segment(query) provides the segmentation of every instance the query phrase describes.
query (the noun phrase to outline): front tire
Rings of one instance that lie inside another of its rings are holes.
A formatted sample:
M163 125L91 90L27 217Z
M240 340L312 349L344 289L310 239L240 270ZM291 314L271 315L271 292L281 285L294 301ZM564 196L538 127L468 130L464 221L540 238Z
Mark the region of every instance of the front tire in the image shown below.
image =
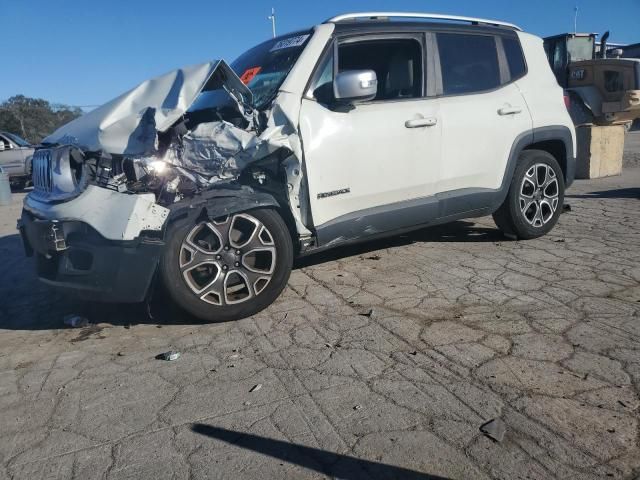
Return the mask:
M291 236L283 219L274 210L259 209L239 213L216 219L202 219L195 223L186 219L176 222L168 231L166 248L160 262L160 277L167 291L176 303L194 316L207 321L229 321L248 317L266 308L278 297L286 285L289 278L293 262L293 249Z
M537 238L546 234L555 226L561 213L563 204L565 187L563 173L556 159L546 151L528 150L521 153L518 164L515 170L506 199L493 216L497 226L507 235L519 239L530 239Z

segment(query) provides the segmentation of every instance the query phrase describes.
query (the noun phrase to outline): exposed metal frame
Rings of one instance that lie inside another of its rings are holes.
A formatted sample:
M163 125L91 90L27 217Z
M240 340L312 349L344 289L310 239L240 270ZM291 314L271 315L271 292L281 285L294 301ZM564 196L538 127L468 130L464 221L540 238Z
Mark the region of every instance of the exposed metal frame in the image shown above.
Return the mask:
M362 12L360 13L349 13L336 16L327 20L325 23L337 23L349 20L364 19L374 19L394 17L397 18L409 18L422 19L441 20L462 22L474 24L481 24L511 28L518 31L523 31L520 27L514 24L500 21L472 17L448 15L431 13L407 12Z

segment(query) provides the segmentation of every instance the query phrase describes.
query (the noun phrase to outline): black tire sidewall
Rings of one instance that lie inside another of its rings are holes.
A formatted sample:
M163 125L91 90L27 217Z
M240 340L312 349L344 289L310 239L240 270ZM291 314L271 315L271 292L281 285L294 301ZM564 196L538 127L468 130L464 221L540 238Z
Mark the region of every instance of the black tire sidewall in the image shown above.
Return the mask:
M556 159L549 153L542 151L527 151L523 153L514 173L507 200L508 204L508 216L516 236L521 239L533 239L547 234L553 229L557 222L562 211L565 189L563 172ZM526 172L535 164L546 164L551 167L554 171L558 180L558 205L551 219L547 223L540 227L534 227L527 222L520 208L519 200L521 184Z
M271 209L255 209L240 213L246 213L256 218L264 224L272 235L276 250L276 264L274 273L270 282L260 293L251 299L238 304L221 306L209 304L201 300L186 284L179 269L179 258L182 242L186 236L199 221L188 219L178 220L167 229L165 249L160 260L159 273L164 288L174 301L182 308L199 319L212 322L236 320L250 316L262 310L271 304L280 294L285 287L289 278L293 262L293 248L291 236L285 223L279 214Z

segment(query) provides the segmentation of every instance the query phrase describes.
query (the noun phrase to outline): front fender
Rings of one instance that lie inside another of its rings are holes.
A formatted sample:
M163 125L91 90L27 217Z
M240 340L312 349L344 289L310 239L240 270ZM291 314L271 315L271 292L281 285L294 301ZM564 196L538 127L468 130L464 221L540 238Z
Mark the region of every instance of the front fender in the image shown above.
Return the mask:
M190 217L195 219L205 214L209 218L217 218L257 208L280 208L278 201L270 194L256 190L247 186L241 186L225 185L224 187L214 188L192 198L170 205L169 224L181 218Z

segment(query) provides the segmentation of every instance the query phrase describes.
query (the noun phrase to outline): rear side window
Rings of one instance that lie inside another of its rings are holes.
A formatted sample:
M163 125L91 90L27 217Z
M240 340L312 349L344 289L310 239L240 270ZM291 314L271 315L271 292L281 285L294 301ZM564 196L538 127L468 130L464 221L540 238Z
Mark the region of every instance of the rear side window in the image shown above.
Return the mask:
M510 74L512 80L519 78L525 74L526 67L522 50L519 41L514 38L509 38L503 37L502 40Z
M500 85L500 72L495 38L493 36L443 33L438 33L437 37L442 75L443 93L449 95L479 92L495 88Z

